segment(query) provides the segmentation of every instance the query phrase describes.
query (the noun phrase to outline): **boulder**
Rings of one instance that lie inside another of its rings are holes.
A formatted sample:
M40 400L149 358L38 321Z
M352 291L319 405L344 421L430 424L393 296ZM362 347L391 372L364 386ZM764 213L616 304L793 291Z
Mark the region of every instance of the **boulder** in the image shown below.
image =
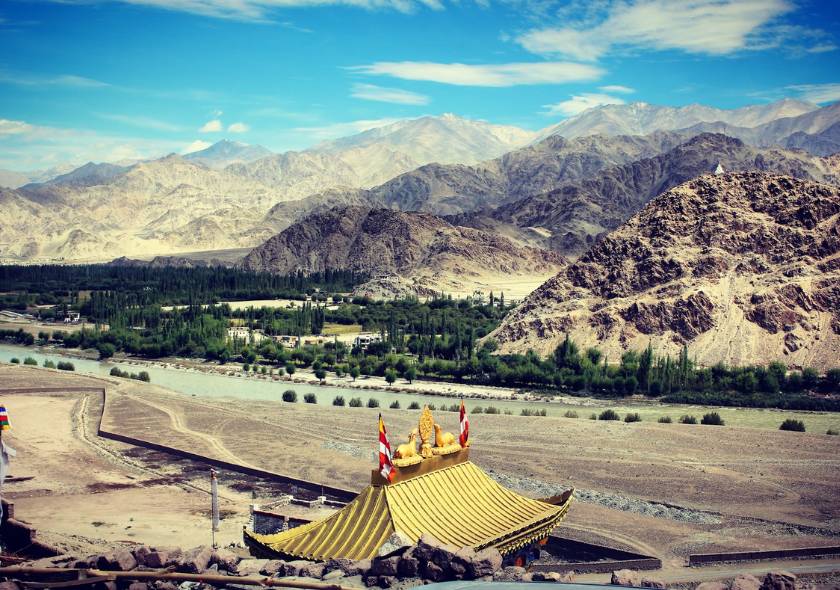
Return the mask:
M268 560L259 571L260 574L268 576L280 575L281 576L285 574L285 562L281 560Z
M641 580L641 585L643 588L662 589L666 589L667 585L662 581L656 578L644 577Z
M241 559L238 555L229 549L220 548L215 550L211 559L211 562L218 565L219 569L231 572L237 571L237 566Z
M259 575L269 560L265 559L249 559L242 559L237 565L236 571L241 576L246 576Z
M378 576L376 585L382 588L389 588L395 585L398 579L394 576Z
M796 586L796 576L790 572L784 571L776 571L772 572L769 572L765 577L761 585L761 590L795 590Z
M761 586L761 581L755 576L748 574L742 574L735 577L731 585L731 590L759 590Z
M402 532L396 531L381 545L377 553L380 557L393 555L398 552L401 552L414 545L414 540L412 539Z
M171 566L177 565L182 553L180 549L172 548L156 548L149 553L143 555L143 566L154 569L159 569Z
M631 587L639 587L641 584L641 577L638 571L626 569L614 571L613 570L610 584Z
M494 574L493 579L494 581L505 582L517 582L521 581L526 572L525 568L517 566L509 566L499 570Z
M176 567L177 571L185 573L201 573L207 569L213 556L213 551L211 547L207 546L199 546L184 553L178 560Z
M353 566L353 561L349 559L341 558L327 560L324 564L325 575L334 571L340 571L345 575Z
M396 576L398 572L398 567L399 563L402 558L399 556L394 556L390 557L378 557L373 559L371 563L370 574L378 576Z
M305 574L300 573L302 569L310 565L311 562L304 560L293 560L295 561L286 562L284 569L285 571L284 576L305 576Z
M134 548L132 552L137 562L138 566L145 566L145 557L152 552L152 548L146 545L142 545Z
M463 547L457 551L450 561L450 568L452 575L457 579L472 579L477 576L473 575L474 566L474 562L476 558L476 551L471 547Z
M446 572L438 565L433 562L421 562L421 576L425 579L434 582L444 581L446 578Z
M117 551L114 555L114 569L118 571L129 571L134 569L139 565L131 551L125 549Z
M129 583L128 590L148 590L148 585L144 582L134 582L130 584Z
M420 567L420 561L410 553L402 556L398 564L398 576L402 579L413 578L419 575Z
M0 590L21 590L21 588L16 582L10 581L4 581L0 583Z
M372 563L370 559L363 559L361 560L352 561L346 566L345 573L347 576L366 575L369 571Z
M163 581L159 580L152 583L152 586L157 590L179 590L179 586L170 581Z
M726 584L719 582L701 582L694 590L728 590Z
M491 547L482 550L476 553L473 560L471 569L468 573L472 579L476 579L485 576L492 576L502 567L503 559L500 553L496 548Z
M297 574L298 576L303 577L315 578L319 579L323 576L324 570L324 566L322 563L310 562L306 561L305 565L299 566Z

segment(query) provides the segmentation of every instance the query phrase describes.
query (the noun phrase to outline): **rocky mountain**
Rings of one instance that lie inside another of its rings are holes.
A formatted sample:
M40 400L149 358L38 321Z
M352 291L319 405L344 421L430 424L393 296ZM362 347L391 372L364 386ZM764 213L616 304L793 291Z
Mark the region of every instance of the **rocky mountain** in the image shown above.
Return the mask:
M261 217L274 203L286 197L282 192L222 170L211 170L177 156L168 157L130 166L103 182L55 182L31 185L4 193L0 206L7 223L0 225L0 257L7 259L32 259L107 260L116 256L136 253L151 254L251 246L272 235L271 229L261 227Z
M835 367L840 356L840 188L785 176L756 172L701 176L664 192L576 261L530 295L491 336L499 342L501 351L524 351L531 348L547 354L569 333L581 346L599 346L612 360L628 349L642 349L650 343L657 352L676 354L685 343L698 362L707 366L718 362L748 364L782 360L791 366Z
M840 168L837 161L779 149L763 149L751 147L734 138L718 134L701 134L661 154L606 168L582 181L559 183L553 190L535 194L477 213L466 214L453 218L453 222L488 230L502 231L507 235L516 235L518 230L528 236L530 242L572 257L582 254L602 235L616 228L658 194L688 180L713 171L719 163L728 171L756 170L774 172L809 180L840 184Z
M560 137L552 137L542 142L506 154L500 157L474 166L429 164L401 175L368 190L348 189L333 189L311 195L304 200L277 204L267 215L266 222L280 228L309 211L320 210L343 204L381 206L408 211L424 211L440 215L455 215L476 210L551 190L564 182L575 181L591 176L608 167L655 155L672 148L686 139L683 135L669 133L655 133L648 136L587 137L570 140Z
M791 149L800 149L816 155L828 156L834 154L840 153L840 122L838 122L817 133L807 133L802 131L798 131L784 138L783 143L784 147Z
M517 127L491 124L486 122L466 119L452 114L444 114L440 116L427 116L415 119L401 121L371 129L355 135L319 144L314 151L333 154L343 153L350 150L375 147L404 154L420 165L432 162L471 164L494 158L529 143L535 137L534 133Z
M214 169L220 169L232 164L248 163L271 155L271 151L262 146L243 143L224 139L204 149L189 153L183 156L186 160Z
M244 268L285 274L298 271L311 272L333 269L350 269L369 275L373 280L356 291L377 296L410 293L425 295L441 291L470 294L475 290L499 290L498 283L534 280L557 271L564 261L559 255L542 250L518 246L504 238L469 228L458 227L430 214L415 212L401 212L389 209L345 206L309 215L250 252L243 261Z
M558 135L569 138L591 135L645 135L658 131L671 131L687 129L703 123L717 123L746 128L756 127L784 118L794 117L819 110L817 105L797 100L785 99L770 104L754 105L736 109L719 109L697 104L680 107L669 107L639 102L617 105L605 105L592 108L541 131L537 137L537 141L549 136ZM699 128L697 132L711 129Z

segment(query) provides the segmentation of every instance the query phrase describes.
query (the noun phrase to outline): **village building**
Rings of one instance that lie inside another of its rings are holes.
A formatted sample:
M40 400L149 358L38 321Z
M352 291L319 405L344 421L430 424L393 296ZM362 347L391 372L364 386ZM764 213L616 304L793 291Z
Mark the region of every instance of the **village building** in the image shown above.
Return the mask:
M372 471L371 484L343 508L323 520L302 524L287 522L281 531L268 534L244 530L244 541L254 555L265 558L323 561L340 558L356 560L373 558L394 533L417 542L423 534L429 534L440 541L456 547L471 547L477 551L493 547L501 553L507 564L524 565L539 555L539 548L566 515L572 500L572 490L545 500L530 499L506 488L469 460L469 442L442 431L434 421L428 408L423 409L418 430L413 432L408 445L399 445L390 468ZM416 449L414 441L419 432L421 449Z

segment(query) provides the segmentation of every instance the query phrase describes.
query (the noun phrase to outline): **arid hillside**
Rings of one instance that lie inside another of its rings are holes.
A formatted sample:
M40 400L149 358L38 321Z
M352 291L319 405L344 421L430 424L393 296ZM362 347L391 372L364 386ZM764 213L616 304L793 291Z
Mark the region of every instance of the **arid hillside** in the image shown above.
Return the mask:
M399 293L429 294L434 291L471 292L473 288L491 290L496 279L507 280L514 276L535 278L557 271L565 261L558 255L541 249L519 246L505 238L470 228L458 227L430 214L359 207L337 207L321 213L315 213L296 223L252 251L244 260L245 268L285 274L298 271L315 272L330 269L354 270L369 276L373 280L360 288L360 292L375 295L391 295Z
M675 354L684 344L701 365L719 362L749 364L780 360L790 365L824 367L837 365L840 354L840 188L757 171L701 177L665 192L573 264L538 289L513 312L493 335L502 351L553 350L568 331L582 346L598 346L611 358L618 358L625 349L641 349L650 342L658 352Z

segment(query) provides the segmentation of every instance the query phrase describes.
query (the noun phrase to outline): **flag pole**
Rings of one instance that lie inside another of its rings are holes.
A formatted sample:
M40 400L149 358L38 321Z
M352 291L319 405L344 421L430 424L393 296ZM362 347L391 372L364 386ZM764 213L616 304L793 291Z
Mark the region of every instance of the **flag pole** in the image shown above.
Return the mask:
M211 468L210 472L211 486L211 536L213 549L217 549L215 534L218 530L219 524L219 503L218 494L217 473L215 469Z

